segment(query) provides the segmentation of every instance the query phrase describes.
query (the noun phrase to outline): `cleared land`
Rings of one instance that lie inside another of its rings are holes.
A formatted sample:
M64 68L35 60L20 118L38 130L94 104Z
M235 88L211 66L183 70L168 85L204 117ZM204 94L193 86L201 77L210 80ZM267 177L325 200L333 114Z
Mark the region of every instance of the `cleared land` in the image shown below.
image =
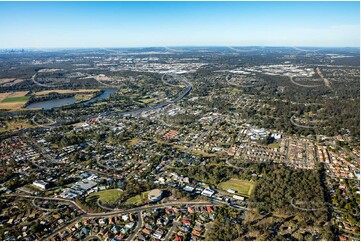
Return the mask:
M197 155L201 155L205 157L213 157L217 156L217 154L213 154L205 152L198 150L192 150L191 153Z
M139 101L145 104L147 104L153 102L157 100L157 98L150 98L146 99L140 99Z
M30 98L27 96L24 96L20 97L9 97L5 98L2 102L4 103L9 102L15 102L26 101Z
M86 124L86 122L78 122L80 123L76 123L71 126L75 127L80 127Z
M34 127L33 125L25 121L13 121L9 122L5 122L6 126L4 127L0 127L0 134L1 132L17 130L23 128L27 128Z
M0 85L7 86L15 85L16 84L20 83L24 81L23 79L7 78L3 79L0 79Z
M103 202L112 202L120 200L123 194L123 192L117 189L111 189L109 190L105 190L97 192L90 194L90 195L87 199L87 200L91 198L92 197L98 196L100 201Z
M237 191L237 194L245 196L250 196L251 193L254 187L254 184L250 182L242 180L234 179L232 179L225 182L220 183L218 186L218 188L227 191L225 190L231 189Z
M22 92L16 92L0 93L0 109L18 109L24 106L28 100L30 96L26 96L28 92L29 91L24 91Z
M20 91L18 92L12 92L0 93L0 102L1 102L5 99L7 98L20 97L24 96L28 94L28 91Z
M0 79L0 84L5 84L11 82L15 80L15 78L2 78L4 79Z
M279 143L272 143L268 145L270 148L279 148L280 147Z
M2 100L3 100L10 94L8 93L0 93L0 102L2 102Z
M50 90L42 91L34 93L37 96L46 95L50 93L56 93L63 94L74 93L78 93L95 92L100 91L100 89L89 89L73 90L66 90L60 89L56 89L54 90Z
M76 94L75 97L77 100L82 101L86 101L91 99L96 95L93 93L89 93L91 94Z
M136 138L134 138L128 141L130 146L133 146L142 141L143 140Z

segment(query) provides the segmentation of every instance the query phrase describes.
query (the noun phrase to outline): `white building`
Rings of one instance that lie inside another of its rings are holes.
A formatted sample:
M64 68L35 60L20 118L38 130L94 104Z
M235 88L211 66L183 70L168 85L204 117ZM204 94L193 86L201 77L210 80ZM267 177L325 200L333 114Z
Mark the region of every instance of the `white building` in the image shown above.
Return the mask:
M148 200L152 202L156 202L162 199L162 197L163 191L159 189L155 189L151 191L148 194Z
M236 195L233 195L233 198L241 201L244 201L244 197Z
M235 194L236 192L236 191L232 189L228 189L227 192L230 193Z
M186 186L182 189L185 191L189 192L193 192L194 190L194 188L190 186Z
M209 197L212 197L215 192L216 191L211 190L213 189L207 188L203 190L201 194L202 195Z
M49 184L41 180L37 180L33 182L33 185L41 189L45 190L47 188Z

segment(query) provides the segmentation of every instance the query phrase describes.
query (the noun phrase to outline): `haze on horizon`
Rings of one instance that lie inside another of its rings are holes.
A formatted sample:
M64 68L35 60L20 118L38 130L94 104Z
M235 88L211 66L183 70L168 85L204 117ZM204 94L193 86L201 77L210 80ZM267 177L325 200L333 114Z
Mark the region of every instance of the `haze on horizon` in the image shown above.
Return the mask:
M360 2L355 2L0 2L0 32L2 36L0 40L0 48L70 48L133 47L168 46L286 46L359 47L360 37Z

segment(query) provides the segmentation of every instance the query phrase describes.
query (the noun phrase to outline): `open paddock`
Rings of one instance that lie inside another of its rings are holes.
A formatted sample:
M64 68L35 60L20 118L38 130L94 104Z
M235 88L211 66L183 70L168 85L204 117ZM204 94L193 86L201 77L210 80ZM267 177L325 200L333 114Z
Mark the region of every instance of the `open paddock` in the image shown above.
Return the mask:
M0 109L8 109L12 110L13 109L19 109L25 105L29 98L29 96L25 96L28 94L28 91L24 91L20 92L16 92L0 93Z
M88 89L72 90L54 89L56 90L47 90L34 93L37 96L47 95L50 93L69 94L70 93L83 93L96 92L101 90L99 89Z
M4 78L0 79L0 85L5 84L11 82L12 82L16 79L14 78Z
M226 191L229 189L235 190L237 195L248 196L246 197L250 196L254 187L254 183L247 181L235 179L230 179L229 181L223 182L218 185L218 188L223 190Z

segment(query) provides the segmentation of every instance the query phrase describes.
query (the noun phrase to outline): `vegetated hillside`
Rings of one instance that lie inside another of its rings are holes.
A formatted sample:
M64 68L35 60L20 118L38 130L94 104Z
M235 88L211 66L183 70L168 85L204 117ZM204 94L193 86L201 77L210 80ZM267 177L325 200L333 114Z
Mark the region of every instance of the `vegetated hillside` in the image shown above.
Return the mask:
M329 222L327 196L324 192L322 177L323 173L321 168L313 170L296 170L288 168L282 165L271 165L264 176L257 184L250 200L250 208L254 208L254 213L249 214L248 220L245 224L247 228L246 232L240 237L245 240L251 239L264 240L310 240L333 239L333 235Z

